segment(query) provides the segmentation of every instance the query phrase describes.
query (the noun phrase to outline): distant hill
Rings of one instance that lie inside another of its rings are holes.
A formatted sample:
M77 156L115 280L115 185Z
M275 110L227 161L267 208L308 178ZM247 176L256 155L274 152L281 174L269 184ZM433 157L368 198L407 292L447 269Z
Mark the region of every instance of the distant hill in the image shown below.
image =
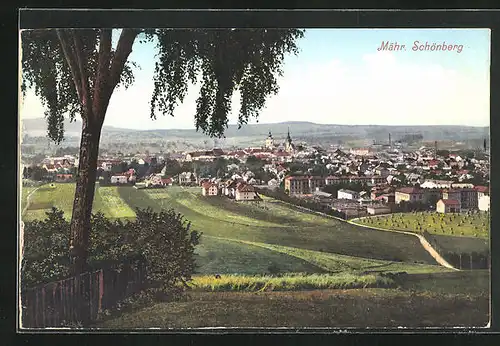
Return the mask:
M284 141L289 128L293 141L305 141L312 144L319 144L334 143L341 140L363 140L367 143L374 141L386 143L390 133L393 142L408 134L421 134L424 141L444 140L459 141L482 140L489 137L490 127L448 126L398 126L376 125L352 125L318 124L310 122L283 122L283 123L243 125L239 130L237 125L230 125L225 132L225 139L218 141L223 144L230 145L262 143L270 130L277 142ZM170 129L140 130L126 129L109 126L104 126L102 135L103 143L118 142L126 141L126 143L160 141L187 141L200 142L207 141L214 142L211 138L193 129ZM31 137L46 136L46 122L44 118L24 119L23 124L23 130ZM66 137L80 137L81 122L78 120L72 123L65 121Z
M47 132L47 123L45 118L35 118L31 119L22 119L21 123L22 125L22 131L30 136L35 137L42 136L46 136ZM69 119L65 119L64 126L66 135L69 137L79 137L81 133L82 124L80 120L75 120L74 122L70 122ZM104 126L103 130L111 132L117 131L122 132L129 132L134 130L120 128L109 126Z

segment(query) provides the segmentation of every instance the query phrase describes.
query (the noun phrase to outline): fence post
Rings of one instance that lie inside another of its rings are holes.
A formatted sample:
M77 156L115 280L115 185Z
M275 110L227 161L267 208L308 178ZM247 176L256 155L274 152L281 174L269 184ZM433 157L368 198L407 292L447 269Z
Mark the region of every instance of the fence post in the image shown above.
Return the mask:
M99 290L99 294L98 307L98 311L101 312L102 310L102 300L104 292L104 284L103 275L103 271L102 269L98 272Z

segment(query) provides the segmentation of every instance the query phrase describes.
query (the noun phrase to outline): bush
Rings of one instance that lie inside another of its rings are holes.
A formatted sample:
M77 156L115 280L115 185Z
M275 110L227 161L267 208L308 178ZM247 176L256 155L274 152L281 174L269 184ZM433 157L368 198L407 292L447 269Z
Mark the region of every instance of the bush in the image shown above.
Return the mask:
M194 270L194 248L199 242L200 234L195 231L190 231L190 224L179 214L172 210L168 210L157 213L149 209L142 210L138 208L136 220L124 222L117 220L108 220L101 212L92 216L88 262L91 270L110 266L119 271L125 259L143 260L146 266L147 280L150 285L168 294L176 292L178 283L186 284ZM43 283L59 280L69 276L69 222L64 219L63 212L53 208L47 215L46 219L42 221L25 222L24 251L21 284L23 288Z

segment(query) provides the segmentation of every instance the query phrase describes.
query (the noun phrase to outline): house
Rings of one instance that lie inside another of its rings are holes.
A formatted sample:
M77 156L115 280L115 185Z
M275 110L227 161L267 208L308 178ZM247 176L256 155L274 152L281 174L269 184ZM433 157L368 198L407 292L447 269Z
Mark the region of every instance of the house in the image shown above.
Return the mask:
M172 178L161 178L161 184L164 186L172 186L173 182Z
M419 186L422 188L432 188L430 189L437 188L451 188L453 183L453 181L439 180L430 179L428 180L424 180L426 181Z
M197 180L195 174L190 172L183 172L179 174L179 184L182 185L191 185L192 183L196 183Z
M57 174L55 180L58 182L67 182L72 180L73 179L73 175L71 174Z
M478 200L478 209L481 211L489 211L490 209L490 196L486 195L482 195Z
M237 188L238 181L236 180L229 180L225 182L223 190L224 195L230 198L235 198L236 186Z
M260 198L257 193L255 189L256 188L251 185L250 185L243 183L239 183L236 188L235 197L237 201L260 200Z
M474 189L448 189L443 191L443 199L458 200L460 201L462 210L469 210L478 208L478 191Z
M461 209L460 202L459 200L445 199L441 199L437 202L436 207L436 211L440 213L459 213Z
M202 195L205 196L217 196L218 194L218 186L216 183L208 182L204 182L202 186Z
M349 199L353 200L356 199L356 200L360 198L360 197L359 193L351 190L343 189L341 189L337 191L337 198L340 199Z
M380 204L381 205L375 204L374 204L366 207L367 213L371 215L374 215L387 214L391 212L391 208L389 206Z
M473 188L477 191L478 197L478 199L486 195L487 197L489 194L489 188L485 186L476 186Z
M398 204L403 201L412 202L424 202L424 195L423 190L413 187L404 187L396 189L395 194L395 203Z
M128 177L124 175L114 175L112 176L111 177L111 184L127 184L128 182Z

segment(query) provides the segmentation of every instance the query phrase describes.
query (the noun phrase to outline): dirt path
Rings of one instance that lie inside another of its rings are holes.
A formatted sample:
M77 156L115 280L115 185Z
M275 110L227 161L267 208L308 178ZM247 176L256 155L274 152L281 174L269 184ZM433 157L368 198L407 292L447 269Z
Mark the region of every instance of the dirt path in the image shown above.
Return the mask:
M455 268L444 259L431 245L424 237L418 234L412 232L392 230L385 229L371 226L367 226L353 222L353 221L362 219L367 217L362 217L349 220L345 220L341 218L330 215L303 207L294 205L288 202L280 201L280 202L294 207L303 210L327 217L333 219L348 223L356 226L388 232L394 232L414 236L418 238L421 244L426 251L435 259L437 263L447 268L459 271L459 269Z
M389 232L393 232L410 235L418 237L421 244L428 253L435 259L437 263L447 268L459 271L459 269L455 268L444 259L431 245L423 236L412 232L406 231L390 230L382 228L372 226L368 226L356 223L353 221L362 219L367 217L363 217L345 221L353 225L366 228Z
M22 217L28 208L30 204L30 199L33 193L34 193L42 186L39 186L33 190L27 195L26 204L21 213L21 215Z

